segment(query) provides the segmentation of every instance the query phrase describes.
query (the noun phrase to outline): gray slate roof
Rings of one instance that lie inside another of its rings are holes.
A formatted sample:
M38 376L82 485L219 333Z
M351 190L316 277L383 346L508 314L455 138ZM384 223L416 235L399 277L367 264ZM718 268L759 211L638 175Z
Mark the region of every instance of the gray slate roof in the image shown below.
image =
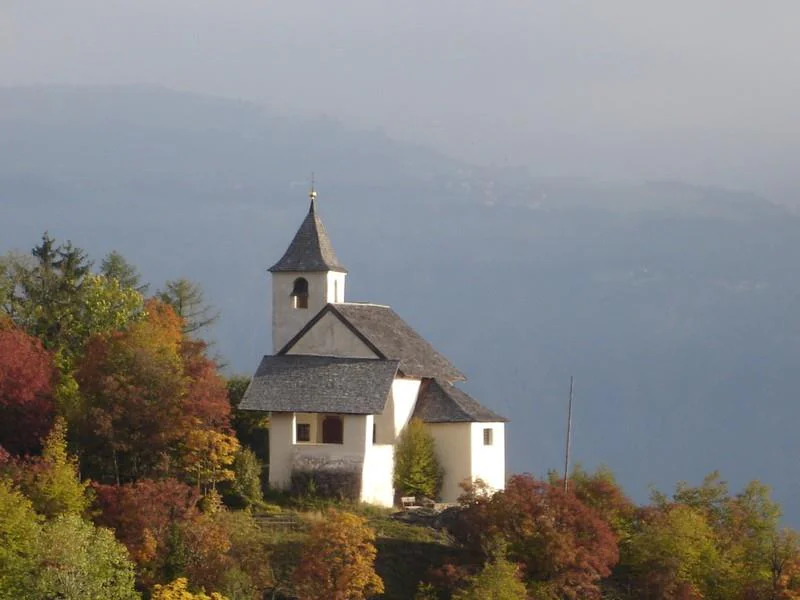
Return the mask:
M292 340L278 352L285 353L328 312L334 313L381 358L399 361L399 369L404 375L412 377L430 377L452 382L466 379L463 373L435 349L388 306L372 304L348 303L327 304Z
M456 387L446 383L435 380L424 380L420 389L413 416L429 423L478 422L507 422L507 419L482 406L467 394Z
M395 360L348 358L302 355L286 355L282 356L264 356L238 408L242 410L289 412L306 412L360 414L379 414L383 412L399 362Z
M308 213L300 226L288 248L281 259L268 270L272 272L283 272L287 271L306 272L332 271L347 272L343 265L339 262L325 228L316 210L316 201L312 198Z

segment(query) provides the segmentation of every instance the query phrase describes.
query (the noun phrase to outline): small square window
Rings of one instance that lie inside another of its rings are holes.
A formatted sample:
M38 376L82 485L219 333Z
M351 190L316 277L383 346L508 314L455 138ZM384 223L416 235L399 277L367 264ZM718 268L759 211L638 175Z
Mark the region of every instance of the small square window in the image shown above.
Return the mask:
M493 430L490 428L483 428L483 441L484 445L489 446L493 445Z
M310 424L304 423L298 423L296 426L296 441L301 442L310 442Z

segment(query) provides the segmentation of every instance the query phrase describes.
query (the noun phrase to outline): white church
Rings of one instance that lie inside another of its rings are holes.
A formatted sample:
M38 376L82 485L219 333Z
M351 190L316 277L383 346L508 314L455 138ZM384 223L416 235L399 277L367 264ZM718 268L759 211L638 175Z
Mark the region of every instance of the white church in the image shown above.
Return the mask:
M461 481L481 479L494 489L505 487L505 419L484 407L454 385L466 377L394 312L388 305L344 301L346 271L337 257L317 211L315 194L312 190L310 209L282 258L269 269L272 279L272 355L264 356L238 409L270 413L269 458L269 486L286 490L295 472L323 472L355 482L355 495L361 501L384 506L392 506L396 497L393 488L394 444L411 418L420 418L432 434L444 473L441 502L457 502Z

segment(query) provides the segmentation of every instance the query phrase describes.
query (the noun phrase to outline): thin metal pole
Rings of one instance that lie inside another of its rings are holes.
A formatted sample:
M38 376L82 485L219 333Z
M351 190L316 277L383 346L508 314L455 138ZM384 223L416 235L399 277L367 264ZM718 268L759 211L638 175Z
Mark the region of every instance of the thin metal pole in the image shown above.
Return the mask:
M569 395L568 412L565 455L564 474L564 492L567 492L568 488L568 479L571 444L572 420L573 388L573 375L570 379Z

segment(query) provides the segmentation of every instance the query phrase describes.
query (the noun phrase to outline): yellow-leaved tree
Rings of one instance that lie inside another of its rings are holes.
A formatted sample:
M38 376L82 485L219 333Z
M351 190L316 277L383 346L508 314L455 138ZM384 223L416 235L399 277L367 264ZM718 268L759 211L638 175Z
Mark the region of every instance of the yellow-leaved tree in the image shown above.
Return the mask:
M383 580L375 573L374 564L377 553L374 543L376 534L366 523L365 519L356 515L331 509L325 515L325 520L314 526L304 547L298 567L294 574L295 593L300 600L363 600L384 591Z
M152 600L227 600L227 598L216 592L212 593L210 596L202 592L193 593L188 590L188 581L184 578L179 578L166 585L156 585L153 593L151 597Z
M235 474L231 467L240 448L237 438L228 434L206 428L195 428L188 431L185 442L185 452L183 456L183 469L195 483L199 490L207 491L209 487L215 489L218 482L233 479Z

